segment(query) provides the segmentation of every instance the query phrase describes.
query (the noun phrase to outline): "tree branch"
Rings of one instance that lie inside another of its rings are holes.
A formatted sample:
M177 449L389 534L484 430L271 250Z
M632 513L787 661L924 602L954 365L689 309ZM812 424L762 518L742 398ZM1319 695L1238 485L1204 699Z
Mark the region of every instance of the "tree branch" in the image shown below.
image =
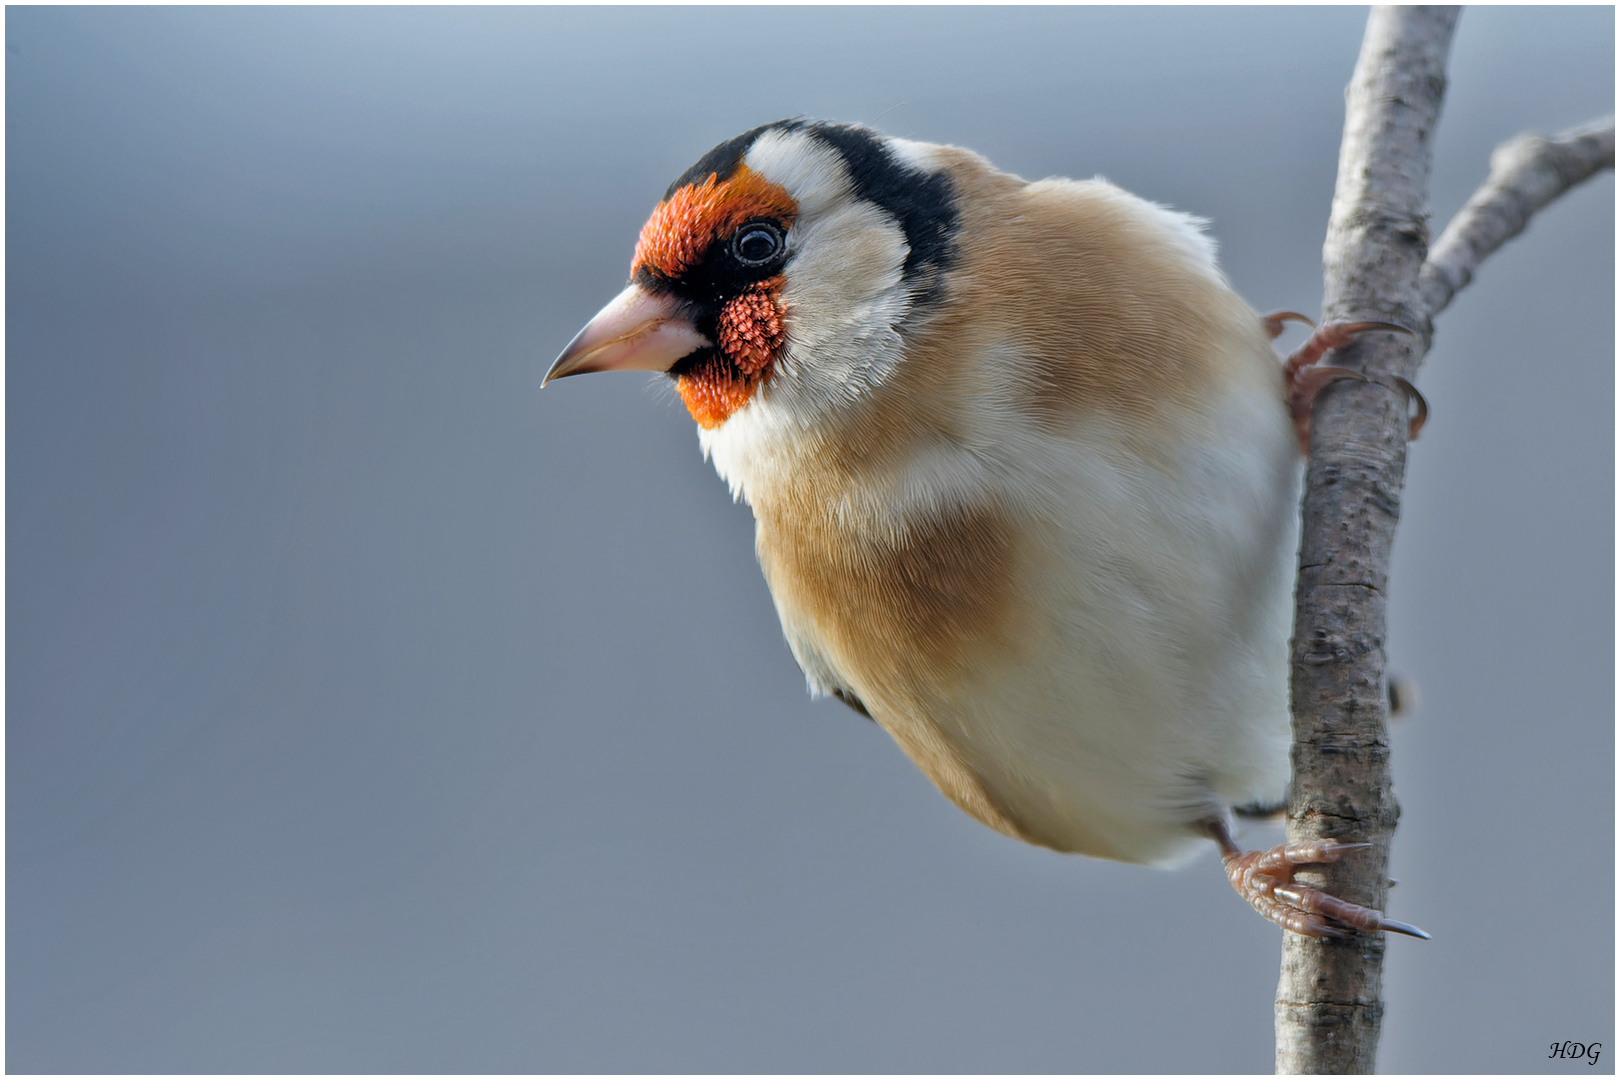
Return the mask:
M1455 293L1468 285L1480 264L1508 240L1522 232L1533 213L1603 169L1615 168L1615 121L1611 115L1549 139L1526 133L1498 146L1492 154L1489 177L1451 221L1433 247L1419 277L1419 289L1427 315L1431 319L1448 305Z
M1338 352L1332 362L1364 373L1368 382L1340 381L1323 392L1315 408L1304 504L1291 671L1294 776L1288 815L1289 843L1327 837L1375 845L1303 879L1349 901L1383 910L1386 902L1388 846L1399 811L1390 783L1385 715L1385 585L1404 474L1407 427L1406 401L1394 379L1414 374L1424 339L1377 332ZM1445 65L1458 8L1374 8L1350 85L1338 176L1324 251L1324 320L1378 320L1426 330L1428 323L1417 285L1427 248L1426 205L1432 138L1445 88ZM1372 1073L1382 1018L1381 969L1385 943L1380 935L1321 941L1286 933L1275 1013L1278 1073Z
M1535 212L1615 161L1612 116L1554 138L1520 135L1493 152L1489 176L1427 253L1427 192L1432 140L1445 88L1445 62L1459 9L1409 7L1374 9L1350 86L1338 177L1324 250L1325 320L1383 320L1412 328L1416 335L1373 334L1336 354L1333 364L1358 370L1368 381L1342 381L1324 391L1315 408L1304 504L1291 671L1294 772L1288 818L1289 843L1327 837L1374 846L1302 879L1350 901L1383 910L1386 904L1388 847L1399 813L1389 776L1384 653L1388 564L1404 481L1407 405L1398 380L1414 378L1432 336L1432 322L1493 252L1524 229ZM1368 936L1320 941L1286 933L1276 1005L1277 1073L1372 1073L1382 1018L1381 977L1385 940Z

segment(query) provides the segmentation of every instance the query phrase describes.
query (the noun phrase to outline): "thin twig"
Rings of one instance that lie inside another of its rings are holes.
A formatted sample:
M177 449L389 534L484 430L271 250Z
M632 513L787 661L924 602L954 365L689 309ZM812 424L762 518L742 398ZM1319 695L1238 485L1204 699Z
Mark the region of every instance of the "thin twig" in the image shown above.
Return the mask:
M1491 156L1489 177L1447 226L1433 246L1419 277L1419 290L1430 319L1445 308L1456 293L1468 285L1480 264L1504 243L1524 230L1532 214L1601 170L1615 168L1615 129L1612 115L1548 139L1534 134L1523 134L1498 146Z

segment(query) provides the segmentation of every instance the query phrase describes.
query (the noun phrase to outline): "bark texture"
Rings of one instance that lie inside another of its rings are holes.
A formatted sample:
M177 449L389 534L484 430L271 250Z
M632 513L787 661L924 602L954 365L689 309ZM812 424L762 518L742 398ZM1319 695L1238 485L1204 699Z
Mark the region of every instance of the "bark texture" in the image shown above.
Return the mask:
M1492 154L1488 179L1450 222L1432 250L1420 276L1419 289L1427 315L1432 320L1468 282L1484 259L1525 228L1532 214L1599 171L1614 168L1615 152L1614 118L1610 115L1549 139L1535 134L1523 134L1501 145Z
M1389 841L1400 812L1390 784L1385 681L1386 581L1404 477L1408 403L1395 378L1412 379L1427 342L1428 318L1417 284L1428 250L1427 200L1432 141L1446 84L1445 65L1459 9L1452 7L1374 8L1349 90L1337 180L1324 251L1324 320L1393 322L1418 334L1369 333L1328 361L1361 372L1368 382L1338 381L1322 393L1315 408L1306 483L1291 669L1291 702L1294 719L1293 780L1288 817L1289 843L1327 837L1374 846L1299 878L1352 902L1385 911ZM1276 1007L1277 1073L1371 1073L1374 1069L1382 1016L1381 975L1385 941L1381 935L1317 940L1286 933Z
M1612 115L1553 138L1522 134L1496 148L1488 177L1429 251L1426 205L1432 141L1445 89L1445 62L1460 9L1448 7L1374 8L1350 88L1337 182L1324 251L1326 320L1381 320L1409 327L1414 336L1370 333L1329 360L1362 373L1367 382L1341 381L1324 391L1315 409L1305 495L1291 677L1295 737L1288 842L1328 837L1375 846L1299 879L1356 903L1386 911L1388 847L1399 813L1389 780L1384 647L1388 566L1404 480L1408 403L1397 379L1413 380L1432 337L1432 321L1494 251L1525 228L1531 216L1566 191L1615 163ZM1373 1073L1382 1016L1381 975L1385 938L1364 935L1342 940L1317 940L1286 933L1276 1007L1277 1073Z

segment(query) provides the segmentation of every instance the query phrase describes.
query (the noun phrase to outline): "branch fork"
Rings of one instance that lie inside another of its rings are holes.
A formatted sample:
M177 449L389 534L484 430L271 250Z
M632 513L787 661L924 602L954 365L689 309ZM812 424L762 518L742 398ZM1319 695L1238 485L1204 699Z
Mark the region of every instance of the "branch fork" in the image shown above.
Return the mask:
M1376 320L1418 330L1417 334L1374 334L1335 346L1329 362L1357 378L1338 377L1322 388L1311 415L1290 688L1295 737L1286 852L1360 849L1356 859L1323 859L1311 867L1285 857L1287 883L1266 896L1294 889L1295 862L1310 887L1374 914L1387 909L1388 847L1400 811L1390 781L1385 648L1388 565L1404 482L1406 447L1428 413L1412 382L1432 337L1432 320L1471 279L1484 259L1524 228L1534 212L1615 161L1612 116L1556 137L1519 136L1493 153L1489 178L1429 248L1427 210L1431 148L1444 92L1447 54L1460 9L1452 7L1380 7L1373 10L1350 86L1336 187L1324 251L1324 323ZM1275 1012L1278 1073L1371 1073L1374 1069L1383 1010L1381 979L1385 937L1313 935L1286 933ZM1276 885L1256 856L1255 866L1228 868Z

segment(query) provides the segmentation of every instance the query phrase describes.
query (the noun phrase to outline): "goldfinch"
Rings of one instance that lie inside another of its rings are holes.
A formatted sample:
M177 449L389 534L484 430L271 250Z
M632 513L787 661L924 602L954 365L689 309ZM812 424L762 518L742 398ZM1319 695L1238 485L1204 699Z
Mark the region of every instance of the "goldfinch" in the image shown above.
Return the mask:
M756 518L756 550L789 644L815 695L834 695L881 725L949 800L993 830L1060 851L1142 863L1173 863L1214 837L1237 891L1283 927L1314 936L1413 928L1291 882L1294 865L1331 861L1357 846L1331 841L1242 854L1229 839L1230 813L1280 807L1289 781L1288 644L1301 451L1314 392L1344 371L1311 366L1324 351L1382 323L1324 326L1284 370L1269 342L1290 312L1262 319L1226 283L1201 220L1133 196L1101 179L1024 181L964 149L886 137L864 127L793 119L761 126L714 148L672 184L639 234L628 284L561 353L545 379L610 370L666 371L698 426L701 449Z

